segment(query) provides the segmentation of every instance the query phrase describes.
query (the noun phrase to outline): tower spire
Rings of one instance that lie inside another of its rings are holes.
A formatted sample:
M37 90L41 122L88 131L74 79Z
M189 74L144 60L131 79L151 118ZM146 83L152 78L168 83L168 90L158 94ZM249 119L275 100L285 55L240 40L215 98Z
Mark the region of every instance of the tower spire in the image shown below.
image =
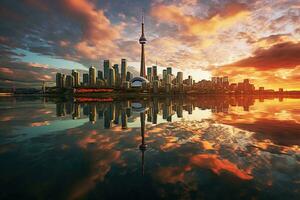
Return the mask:
M142 31L141 36L139 40L139 42L141 45L141 59L140 74L141 77L146 77L145 66L145 60L144 45L145 45L147 40L146 40L144 32L144 12L142 12L142 24L141 22L142 27Z

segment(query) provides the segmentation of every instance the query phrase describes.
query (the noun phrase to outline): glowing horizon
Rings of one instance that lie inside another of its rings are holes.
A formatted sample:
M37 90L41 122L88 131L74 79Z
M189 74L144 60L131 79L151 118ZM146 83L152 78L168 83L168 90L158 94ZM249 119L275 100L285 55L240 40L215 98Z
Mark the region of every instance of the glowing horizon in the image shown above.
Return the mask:
M9 87L27 85L44 81L54 81L55 71L69 71L74 68L83 70L91 65L102 66L101 60L110 59L112 63L120 63L121 58L126 58L138 72L139 71L140 53L139 45L141 8L144 8L147 43L145 47L146 67L152 66L156 61L160 67L173 67L174 71L181 70L185 76L192 75L195 80L208 79L212 76L229 76L230 82L236 82L248 77L256 87L262 86L273 89L283 88L289 90L300 90L300 3L295 0L276 0L271 2L267 0L255 1L238 1L234 0L218 1L178 0L171 1L163 0L139 1L100 1L79 0L47 1L38 0L10 1L5 0L0 3L1 14L0 35L0 85Z

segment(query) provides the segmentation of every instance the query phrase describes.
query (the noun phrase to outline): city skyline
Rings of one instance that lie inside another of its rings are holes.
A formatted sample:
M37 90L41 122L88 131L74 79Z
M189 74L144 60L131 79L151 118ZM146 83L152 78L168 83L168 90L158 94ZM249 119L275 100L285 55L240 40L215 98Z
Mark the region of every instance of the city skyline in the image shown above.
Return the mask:
M99 2L84 0L76 1L72 0L56 1L50 1L27 0L23 2L11 1L2 1L0 5L1 13L0 49L1 53L0 86L13 87L40 86L42 81L53 81L57 70L64 72L74 69L87 71L90 65L99 66L105 59L110 59L112 63L116 63L122 58L126 58L129 66L139 72L140 66L140 47L137 41L140 34L140 28L141 8L144 8L147 41L146 56L146 68L157 64L159 72L164 67L172 67L174 71L183 71L184 75L192 74L196 82L205 79L210 80L212 76L229 76L235 83L249 78L256 86L265 86L272 89L284 88L290 90L299 90L300 62L299 58L300 49L299 4L296 0L276 1L199 1L195 0L161 1L108 1Z

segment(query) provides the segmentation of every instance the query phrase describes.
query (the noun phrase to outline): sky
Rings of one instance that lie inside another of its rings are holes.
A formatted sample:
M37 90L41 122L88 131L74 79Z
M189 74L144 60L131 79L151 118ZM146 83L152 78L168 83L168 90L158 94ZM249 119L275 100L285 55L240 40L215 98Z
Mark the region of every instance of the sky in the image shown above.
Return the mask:
M213 76L229 76L229 82L237 82L247 78L258 87L262 86L273 89L284 88L290 90L300 90L300 0L105 0L99 1L90 0L0 0L0 87L28 87L41 85L42 81L46 81L50 85L54 81L56 72L70 73L71 69L86 70L92 65L102 70L104 59L109 59L113 63L120 63L121 58L126 58L132 70L139 71L140 47L138 41L141 30L141 14L143 9L145 16L145 33L148 42L145 47L146 59L146 66L158 65L160 70L164 67L173 67L174 71L183 71L185 77L191 74L196 81L203 79L209 79Z

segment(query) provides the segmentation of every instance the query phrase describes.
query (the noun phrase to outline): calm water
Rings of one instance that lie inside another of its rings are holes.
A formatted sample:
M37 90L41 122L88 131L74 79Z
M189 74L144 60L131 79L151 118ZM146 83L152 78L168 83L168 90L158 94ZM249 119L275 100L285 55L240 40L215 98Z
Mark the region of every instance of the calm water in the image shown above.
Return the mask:
M300 195L300 99L256 99L249 97L240 98L210 97L201 97L185 99L168 99L132 100L108 102L79 102L45 99L0 99L0 199L217 199L299 199Z

